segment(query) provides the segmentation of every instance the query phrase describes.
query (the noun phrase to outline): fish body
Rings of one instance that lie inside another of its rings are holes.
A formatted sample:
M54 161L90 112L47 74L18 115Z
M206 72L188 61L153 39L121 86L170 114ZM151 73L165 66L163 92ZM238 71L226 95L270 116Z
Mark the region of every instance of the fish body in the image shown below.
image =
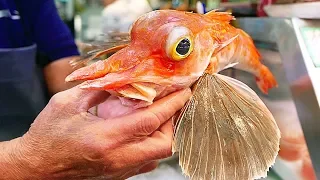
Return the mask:
M212 57L210 65L212 65L206 70L212 74L220 72L222 70L231 65L235 68L241 70L246 71L254 75L258 87L263 93L268 94L268 90L278 85L276 80L273 75L267 67L261 63L261 56L259 52L255 46L253 41L251 37L247 33L240 29L237 29L238 33L238 37L233 41L229 44L222 50Z
M87 80L81 87L85 89L102 89L107 91L114 95L121 97L125 105L137 108L149 105L154 101L170 93L190 86L206 71L213 74L218 72L230 63L239 62L235 67L252 73L264 83L258 87L264 86L263 93L277 84L276 83L270 71L260 63L260 57L252 42L251 38L241 30L231 26L229 22L234 18L229 13L212 11L204 15L195 13L170 10L161 10L148 13L140 17L133 25L130 34L131 38L131 42L112 56L106 60L97 62L91 65L76 71L67 77L66 81L79 80ZM179 44L186 50L187 56L179 54L176 49ZM260 69L264 69L266 73L259 73ZM185 38L187 44L182 43Z
M272 115L256 94L248 87L239 81L217 74L222 70L229 67L234 67L248 72L254 75L258 86L262 92L267 93L269 89L277 86L277 82L268 68L261 63L259 53L250 37L245 32L230 25L230 21L235 19L230 13L211 11L205 14L201 14L171 10L158 10L146 14L137 19L132 26L130 33L130 43L121 47L115 47L118 51L107 59L98 61L75 71L67 77L65 81L86 80L80 87L89 90L105 90L112 94L108 102L103 104L105 113L109 118L129 113L136 109L150 105L156 100L173 92L188 87L193 87L193 96L181 111L175 121L173 151L179 154L180 165L184 173L192 179L221 180L237 179L241 180L265 177L269 168L274 162L279 150L280 133ZM120 104L124 106L121 111L117 112L112 111L113 104ZM111 50L107 49L97 54L99 55Z

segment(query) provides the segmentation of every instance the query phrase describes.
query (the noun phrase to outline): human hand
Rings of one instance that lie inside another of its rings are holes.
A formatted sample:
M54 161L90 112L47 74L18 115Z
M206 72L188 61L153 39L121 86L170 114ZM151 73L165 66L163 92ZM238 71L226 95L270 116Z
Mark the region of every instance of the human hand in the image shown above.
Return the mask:
M171 156L172 135L173 131L171 122L167 120L182 108L191 95L190 89L177 92L157 101L152 105L125 116L106 120L93 115L87 112L91 108L104 101L107 97L109 93L98 91L85 91L75 87L66 91L56 94L50 101L46 107L38 116L27 133L20 139L19 144L16 149L20 157L19 164L15 166L21 168L15 176L26 177L28 173L28 179L83 179L87 178L116 179L124 179L135 175L153 170L157 165L157 160Z

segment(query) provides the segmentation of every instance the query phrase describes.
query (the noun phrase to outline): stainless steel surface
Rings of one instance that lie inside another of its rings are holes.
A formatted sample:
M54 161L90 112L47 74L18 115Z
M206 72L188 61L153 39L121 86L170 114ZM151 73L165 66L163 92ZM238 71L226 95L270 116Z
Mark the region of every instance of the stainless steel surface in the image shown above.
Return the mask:
M300 121L308 147L312 162L318 178L320 178L320 155L318 154L320 151L320 117L319 100L320 96L319 92L320 88L319 86L320 80L320 68L316 69L307 54L304 45L298 32L299 20L297 19L293 19L292 24L281 24L282 33L279 33L278 47L282 56L287 77L289 82ZM289 37L284 35L293 34L297 34L297 38Z
M319 21L308 21L297 19L283 19L267 18L263 19L255 18L244 18L238 20L240 27L246 31L256 40L276 44L277 46L280 61L278 61L268 55L263 56L263 61L271 70L275 75L279 83L279 88L272 90L268 96L260 95L265 101L277 119L277 116L285 118L298 118L301 124L316 175L320 178L320 110L319 106L320 96L320 68L316 68L310 58L300 34L300 27L307 26L320 26ZM248 84L258 93L253 80L241 73L236 73L235 77ZM288 106L291 102L295 106ZM268 103L269 100L273 103ZM276 104L281 105L276 107ZM279 113L279 107L281 111Z
M284 21L283 19L275 18L238 18L236 21L240 28L242 29L246 32L256 41L261 41L265 43L273 43L275 44L277 40L276 37L276 31L277 29L275 24L278 24Z

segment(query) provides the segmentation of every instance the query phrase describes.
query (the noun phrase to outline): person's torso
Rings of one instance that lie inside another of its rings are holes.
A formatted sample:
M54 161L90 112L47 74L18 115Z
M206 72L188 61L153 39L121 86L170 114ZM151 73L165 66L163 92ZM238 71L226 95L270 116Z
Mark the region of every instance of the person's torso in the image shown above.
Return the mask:
M21 6L23 1L7 0L0 0L0 141L7 140L20 136L27 130L34 119L46 104L46 100L44 94L43 87L39 78L39 73L37 73L36 60L36 45L33 41L31 32L29 26L28 17L19 12L19 6Z
M0 0L0 27L1 31L0 36L0 48L15 48L29 46L33 43L32 40L32 35L30 32L30 27L32 26L28 26L28 18L25 16L22 21L22 19L20 15L19 5L20 6L24 5L18 1L12 0Z

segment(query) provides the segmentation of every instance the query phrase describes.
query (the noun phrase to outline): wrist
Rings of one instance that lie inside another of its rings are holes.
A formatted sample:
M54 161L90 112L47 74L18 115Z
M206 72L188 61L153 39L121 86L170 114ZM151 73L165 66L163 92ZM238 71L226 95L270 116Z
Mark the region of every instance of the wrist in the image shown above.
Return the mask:
M23 141L21 137L8 141L4 142L0 142L0 173L3 179L27 179L34 178L33 176L35 175L28 158L27 147L23 147Z

